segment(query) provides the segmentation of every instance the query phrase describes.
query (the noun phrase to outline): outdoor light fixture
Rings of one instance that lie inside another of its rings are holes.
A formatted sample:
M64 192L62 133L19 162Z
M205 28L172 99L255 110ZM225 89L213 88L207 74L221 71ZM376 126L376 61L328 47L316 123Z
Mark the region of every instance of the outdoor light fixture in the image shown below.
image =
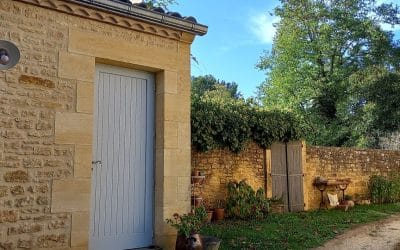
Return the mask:
M9 69L13 67L19 62L20 56L20 52L18 48L12 43L8 41L0 40L0 70L5 70Z

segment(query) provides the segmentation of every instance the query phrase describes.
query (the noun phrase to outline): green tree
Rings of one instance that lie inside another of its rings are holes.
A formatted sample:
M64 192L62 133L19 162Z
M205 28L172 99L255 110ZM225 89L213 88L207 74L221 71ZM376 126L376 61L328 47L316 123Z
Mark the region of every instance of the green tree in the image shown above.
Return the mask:
M375 0L281 0L281 5L275 9L275 14L281 19L276 25L277 30L271 52L267 53L261 57L258 68L267 72L267 79L259 88L259 97L268 108L293 111L304 120L310 130L306 139L312 144L342 146L371 146L374 130L399 129L398 117L400 106L392 105L384 110L390 114L389 126L379 123L378 109L387 104L381 94L382 89L375 89L377 83L385 83L385 89L395 90L399 87L396 81L388 87L387 79L395 79L400 65L400 52L399 43L395 42L393 33L382 29L382 24L399 25L399 8L391 4L377 4ZM380 70L368 70L373 68Z
M241 93L238 91L238 87L237 83L233 82L224 82L226 81L216 79L214 76L210 75L206 75L204 76L192 77L191 82L191 87L192 95L202 96L203 95L207 92L215 90L221 94L225 95L228 94L231 98L238 99L242 97Z
M177 1L175 0L146 0L145 3L150 7L161 7L165 9L168 9L168 6L175 4L177 4Z

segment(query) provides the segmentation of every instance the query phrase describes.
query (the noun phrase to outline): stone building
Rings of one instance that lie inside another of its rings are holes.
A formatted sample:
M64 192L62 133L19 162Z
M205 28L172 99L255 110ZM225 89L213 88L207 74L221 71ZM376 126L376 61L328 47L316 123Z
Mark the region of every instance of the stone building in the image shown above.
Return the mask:
M32 248L67 249L126 249L156 244L168 250L174 247L175 231L164 222L175 213L187 212L190 208L190 47L196 35L205 35L207 27L197 23L194 18L183 18L177 13L166 13L160 8L149 10L141 4L134 5L116 0L0 0L0 40L12 41L21 51L21 59L15 67L0 72L0 249Z

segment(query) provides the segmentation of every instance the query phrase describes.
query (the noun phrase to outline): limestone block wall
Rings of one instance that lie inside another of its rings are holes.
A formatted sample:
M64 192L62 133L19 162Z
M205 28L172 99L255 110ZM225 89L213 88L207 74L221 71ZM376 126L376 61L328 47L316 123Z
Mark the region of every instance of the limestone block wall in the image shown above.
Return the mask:
M378 150L373 150L349 148L319 147L311 146L307 146L307 154L306 165L304 169L306 179L306 183L304 187L304 191L308 198L306 202L310 209L315 209L319 207L320 199L320 193L312 184L315 177L320 176L327 178L351 178L352 183L348 187L345 193L354 196L355 194L366 196L368 195L368 181L371 175L379 175L388 176L400 173L400 151ZM330 192L337 192L341 198L341 190L330 189Z
M304 186L304 201L306 210L319 208L320 198L320 191L313 186L314 177L320 176L327 178L351 178L351 183L345 193L353 196L358 195L368 197L368 181L371 175L377 175L390 176L396 174L400 174L400 151L358 149L354 148L344 148L326 147L306 146L305 155L303 160ZM227 190L225 185L230 181L238 181L244 179L255 189L267 186L266 191L267 197L272 197L271 156L271 151L267 149L265 153L266 157L265 160L267 177L265 177L263 166L263 149L255 144L251 143L244 151L238 154L233 153L228 150L214 150L209 152L203 153L192 151L192 170L203 171L206 176L203 191L203 199L213 207L218 199L226 199ZM330 187L327 191L334 193L338 193L339 198L343 197L341 191ZM324 195L326 200L326 191Z
M21 59L17 66L7 71L0 71L0 249L32 248L69 249L88 249L91 187L92 137L93 123L93 91L95 64L102 63L152 72L156 75L155 202L155 243L167 249L173 249L175 231L164 222L175 213L187 212L190 208L190 47L194 34L185 33L78 5L66 0L0 0L0 39L12 41L21 50Z
M233 153L226 149L219 149L203 153L192 151L192 171L202 171L206 175L203 187L202 198L213 207L216 205L217 200L226 200L227 190L227 184L231 181L238 181L246 179L247 183L252 186L256 191L259 187L264 188L263 149L254 143L251 143L241 152L237 154Z

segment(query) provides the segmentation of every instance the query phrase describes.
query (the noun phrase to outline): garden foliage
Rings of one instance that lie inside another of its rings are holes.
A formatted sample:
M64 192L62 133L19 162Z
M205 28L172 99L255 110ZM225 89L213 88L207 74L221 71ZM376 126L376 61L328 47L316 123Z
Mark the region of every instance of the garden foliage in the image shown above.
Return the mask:
M400 176L386 177L375 175L370 178L369 183L369 190L372 202L381 204L384 203L391 203L400 201Z
M387 27L394 29L400 25L400 10L399 1L357 0L338 0L332 1L310 0L282 0L274 12L277 19L276 30L271 50L266 52L261 58L258 68L266 72L266 81L259 87L259 96L265 106L282 110L290 110L303 118L311 132L305 136L309 144L331 146L378 147L377 142L382 132L391 132L400 130L400 109L398 92L400 88L400 43L395 38L393 31L387 31Z
M184 214L180 215L176 213L174 214L172 219L166 219L166 222L173 227L178 230L178 235L182 235L188 238L190 234L199 233L200 230L207 215L205 208L201 206L202 207L199 207L195 208L194 213Z
M234 152L238 152L245 148L247 142L252 140L259 144L261 147L266 148L271 145L274 141L281 141L296 140L302 138L302 126L299 120L289 112L273 110L266 110L261 108L253 102L239 97L235 97L226 86L216 84L212 90L205 91L199 94L194 90L192 94L191 115L192 145L199 151L206 151L218 148L227 148Z
M256 191L253 190L251 186L246 183L244 179L238 183L236 182L230 182L228 185L228 195L226 207L228 217L240 219L248 219L255 218L260 219L266 217L269 209L269 205L267 200L265 196L264 190L261 188Z

